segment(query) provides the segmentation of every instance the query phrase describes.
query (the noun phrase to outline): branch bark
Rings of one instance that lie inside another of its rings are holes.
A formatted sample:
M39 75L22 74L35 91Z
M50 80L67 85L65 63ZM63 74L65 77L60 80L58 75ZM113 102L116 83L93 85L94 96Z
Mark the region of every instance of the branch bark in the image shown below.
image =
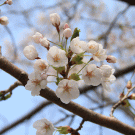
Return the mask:
M120 1L125 2L130 5L135 5L135 1L131 0L130 1L128 0L117 0Z
M130 135L135 134L135 128L124 123L114 118L108 117L97 113L82 106L78 104L71 101L69 104L65 104L60 101L60 100L56 95L54 91L47 87L46 89L42 89L40 93L40 97L41 96L56 104L65 109L81 117L86 121L89 121L97 124L114 130L124 134ZM0 68L14 77L20 81L25 86L27 82L28 78L28 74L24 71L20 69L16 66L10 62L4 57L0 57Z

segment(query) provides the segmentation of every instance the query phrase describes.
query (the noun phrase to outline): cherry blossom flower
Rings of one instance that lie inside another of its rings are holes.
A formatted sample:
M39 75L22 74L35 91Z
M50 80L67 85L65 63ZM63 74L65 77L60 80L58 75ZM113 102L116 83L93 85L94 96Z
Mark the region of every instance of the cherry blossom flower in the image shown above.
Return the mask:
M38 54L35 47L32 45L28 45L30 46L26 46L23 51L23 53L27 59L31 60L35 60L38 56Z
M28 75L28 77L29 79L26 85L25 84L25 89L28 90L32 91L31 92L31 95L34 96L38 95L37 96L40 94L40 90L43 89L45 89L47 84L47 80L43 80L40 73L38 72L34 72Z
M93 64L89 64L83 69L82 74L82 78L87 85L91 85L96 86L100 84L101 82L102 74L100 69L95 66L97 65Z
M115 83L113 82L117 79L116 78L114 75L110 75L110 77L106 78L102 78L102 85L104 89L105 90L109 91L110 89L110 84Z
M108 65L103 65L100 67L102 74L102 85L105 90L109 90L111 88L109 87L111 83L113 83L116 79L114 75L113 74L115 71L115 69L112 69L112 67Z
M50 43L45 36L44 38L40 38L40 42L42 46L43 46L49 50Z
M106 49L103 49L103 47L100 43L99 46L99 48L97 52L93 54L93 59L98 62L105 60L107 57L106 53Z
M33 39L35 43L40 43L40 39L44 37L43 36L41 33L37 32L36 31L35 35L32 36Z
M47 55L47 59L49 64L54 66L55 67L59 67L66 66L68 62L68 57L67 59L66 54L64 50L60 49L55 46L54 46L50 48Z
M49 65L48 71L46 72L47 76L48 74L47 81L55 81L56 79L55 75L56 77L57 75L57 71L53 68L50 66Z
M39 59L35 61L34 66L35 71L37 71L42 73L45 72L43 73L47 72L48 68L48 64L45 60Z
M86 43L87 42L81 41L80 42L79 37L77 37L73 39L70 44L71 51L77 54L80 53L87 51L86 50L86 46L87 48Z
M112 56L113 55L108 55L106 59L108 63L116 63L117 61L116 57Z
M107 78L111 76L110 75L114 73L115 70L114 69L113 70L111 66L107 65L102 65L100 68L102 72L103 77Z
M33 127L37 129L36 135L53 135L53 133L55 130L53 124L51 122L44 118L45 119L37 120L38 121L34 122Z
M60 16L56 13L52 13L54 14L50 14L50 20L53 26L58 27L60 24Z
M74 99L78 98L80 92L79 91L78 86L76 81L74 80L72 80L64 79L60 81L58 85L58 89L57 87L56 92L57 97L59 97L62 102L66 104L67 104L72 100L70 99Z
M70 28L66 28L63 32L64 37L65 37L67 40L70 36L71 38L72 32Z
M86 52L91 53L92 53L92 54L97 52L99 48L99 44L96 42L92 40L93 41L89 41L87 44L87 47Z
M6 25L10 22L8 22L8 18L6 16L2 16L1 18L0 16L0 24L2 25Z

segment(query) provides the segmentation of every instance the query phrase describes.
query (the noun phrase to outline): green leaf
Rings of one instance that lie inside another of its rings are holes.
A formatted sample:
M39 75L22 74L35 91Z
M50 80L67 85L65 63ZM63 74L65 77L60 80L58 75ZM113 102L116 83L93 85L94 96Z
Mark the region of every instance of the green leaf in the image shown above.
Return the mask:
M64 66L62 67L57 67L59 68L51 66L59 73L60 73L64 71L65 71L65 67Z
M79 35L80 29L76 28L75 28L72 36L70 41L73 41L71 40L77 37L79 37Z
M75 81L79 81L80 79L79 75L76 73L72 73L74 74L71 74L69 78L75 80Z
M57 127L57 131L61 134L68 134L69 133L68 129L71 127L67 126L59 126L61 127Z
M79 53L81 54L77 54L72 58L72 62L76 64L83 64L82 58L83 60L84 53Z
M56 83L57 86L62 79L63 81L63 78L58 78L60 77L56 78L57 82Z

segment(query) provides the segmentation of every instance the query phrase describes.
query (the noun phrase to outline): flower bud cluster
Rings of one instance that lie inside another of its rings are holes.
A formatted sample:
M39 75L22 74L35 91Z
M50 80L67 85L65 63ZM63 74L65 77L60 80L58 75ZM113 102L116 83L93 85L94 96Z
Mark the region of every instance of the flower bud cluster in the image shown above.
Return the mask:
M95 66L97 65L89 63L92 61L99 62L106 60L110 63L115 63L117 59L113 56L109 55L107 57L106 50L105 48L104 50L102 44L96 42L92 40L88 42L82 41L79 38L79 32L80 32L76 27L72 35L72 32L68 24L66 23L63 27L63 35L65 39L60 40L60 38L58 43L55 43L49 40L41 34L42 33L37 32L32 36L35 43L39 44L44 47L47 48L48 53L47 54L47 62L39 57L35 47L32 45L26 46L23 51L24 54L27 59L32 60L36 60L34 64L34 71L33 73L29 75L29 80L26 85L25 87L26 89L31 91L33 96L38 95L40 94L40 90L45 88L47 84L47 79L50 74L48 74L48 70L51 66L56 72L55 76L56 78L56 85L58 85L56 92L57 97L64 103L67 104L73 99L74 99L78 98L80 93L78 88L78 84L79 80L83 80L85 84L95 86L99 86L97 85L102 84L103 88L107 90L109 90L109 85L115 81L116 79L114 75L113 75L115 70L110 66L108 65L103 65L99 67ZM60 33L59 29L60 23L60 16L56 13L50 15L50 20L53 26L55 27L59 35ZM89 60L90 61L84 62L83 59L85 58L85 54L87 54L87 56L91 56ZM71 37L70 43L68 47L68 43L63 40L67 40L66 41ZM79 67L79 71L78 69L74 70L75 71L71 70L74 68L75 69L75 67ZM54 46L50 45L50 43L52 43L56 45Z
M105 60L109 63L116 63L116 58L110 55L106 56L106 49L103 49L102 45L92 40L88 42L82 41L79 39L79 35L80 29L79 31L76 27L73 33L68 24L66 23L63 27L63 36L66 38L61 40L59 35L59 42L55 43L49 40L41 34L42 33L37 32L32 36L35 43L39 44L47 49L48 53L47 54L47 62L39 57L35 47L32 45L26 46L23 51L25 57L30 60L36 60L34 64L34 72L28 75L29 80L25 86L25 89L30 90L32 96L40 95L40 90L46 88L48 76L52 75L49 72L49 68L52 67L56 74L52 76L55 76L56 80L55 82L58 86L56 90L56 95L63 103L68 104L72 100L78 98L80 93L78 88L78 84L79 80L83 80L86 85L99 86L97 85L101 84L105 90L109 90L109 85L116 80L115 76L113 75L115 70L109 65L103 65L99 67L95 64L91 64L90 61L100 62ZM36 121L32 126L37 129L37 135L44 134L52 135L54 131L54 126L46 119ZM60 16L56 13L50 15L50 20L52 24L56 29L60 36L60 28L59 30L60 22ZM67 127L58 127L57 130L61 133L71 133L69 131L70 127L66 126ZM85 54L87 54L87 56L91 56L88 61L84 62ZM68 47L67 41L71 37L70 43ZM50 45L50 43L56 44L54 46Z

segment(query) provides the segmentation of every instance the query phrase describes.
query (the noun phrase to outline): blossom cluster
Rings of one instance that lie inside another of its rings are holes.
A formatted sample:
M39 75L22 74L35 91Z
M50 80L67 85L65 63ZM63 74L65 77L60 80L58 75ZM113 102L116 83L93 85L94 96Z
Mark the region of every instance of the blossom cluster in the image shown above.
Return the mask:
M55 76L56 78L56 82L55 82L58 87L56 90L56 94L59 99L64 103L67 104L73 99L75 99L79 97L78 81L80 80L84 81L86 85L99 86L97 85L102 84L103 88L107 90L109 89L109 84L114 82L116 78L113 74L115 70L110 66L108 65L103 65L99 67L94 64L89 63L92 61L100 62L105 60L109 63L116 63L116 59L114 56L108 55L106 54L107 50L103 48L102 44L98 43L97 42L92 40L88 42L82 41L79 39L79 35L80 29L79 31L76 27L72 35L72 31L67 23L64 25L63 30L63 36L61 40L60 35L60 28L59 30L60 22L60 16L56 13L54 13L50 15L50 20L52 24L56 29L58 33L59 37L59 42L55 43L51 41L45 37L39 32L37 32L32 36L35 43L39 44L44 47L45 47L48 52L47 55L47 61L44 60L40 58L38 53L36 49L33 45L26 46L23 51L24 54L27 59L32 60L36 60L34 64L34 72L28 75L29 80L25 86L26 89L31 91L32 96L39 95L41 89L45 89L48 81L47 82L48 75L49 77L48 71L49 67L52 67L56 72ZM83 65L79 71L77 72L72 72L72 74L70 74L73 68L77 67L79 65ZM91 56L89 60L86 62L82 61L86 55ZM68 47L67 40L71 37L70 41L70 45ZM51 47L51 43L55 45Z
M35 60L34 66L34 72L28 75L28 81L26 85L25 84L25 89L30 90L32 96L40 95L40 89L45 89L48 82L47 80L49 76L53 76L57 79L55 82L58 86L56 90L56 95L63 103L67 104L73 99L78 98L80 93L78 88L78 84L79 80L83 80L86 85L98 86L101 83L104 89L109 90L109 85L116 80L115 76L113 75L115 70L109 65L103 65L99 67L94 64L89 63L92 61L100 62L105 60L109 63L116 63L116 57L106 54L107 50L103 48L102 44L96 42L92 40L88 42L82 41L79 39L79 35L80 29L79 31L76 27L73 33L67 22L63 28L63 36L61 40L60 36L60 32L61 32L59 28L60 24L60 16L56 13L50 14L50 20L52 24L56 29L59 36L59 40L56 44L45 37L39 32L37 32L32 36L33 40L36 44L39 44L44 47L48 51L47 56L47 61L40 58L38 53L36 49L33 45L26 46L23 51L25 57L30 60ZM37 135L52 135L55 130L53 124L44 118L35 122L32 126L37 129ZM61 133L69 133L69 127L60 127L56 129ZM55 72L54 74L50 74L49 68L52 67ZM87 62L84 62L85 56L91 56ZM70 37L70 43L68 46L67 41ZM53 45L50 44L55 44Z

